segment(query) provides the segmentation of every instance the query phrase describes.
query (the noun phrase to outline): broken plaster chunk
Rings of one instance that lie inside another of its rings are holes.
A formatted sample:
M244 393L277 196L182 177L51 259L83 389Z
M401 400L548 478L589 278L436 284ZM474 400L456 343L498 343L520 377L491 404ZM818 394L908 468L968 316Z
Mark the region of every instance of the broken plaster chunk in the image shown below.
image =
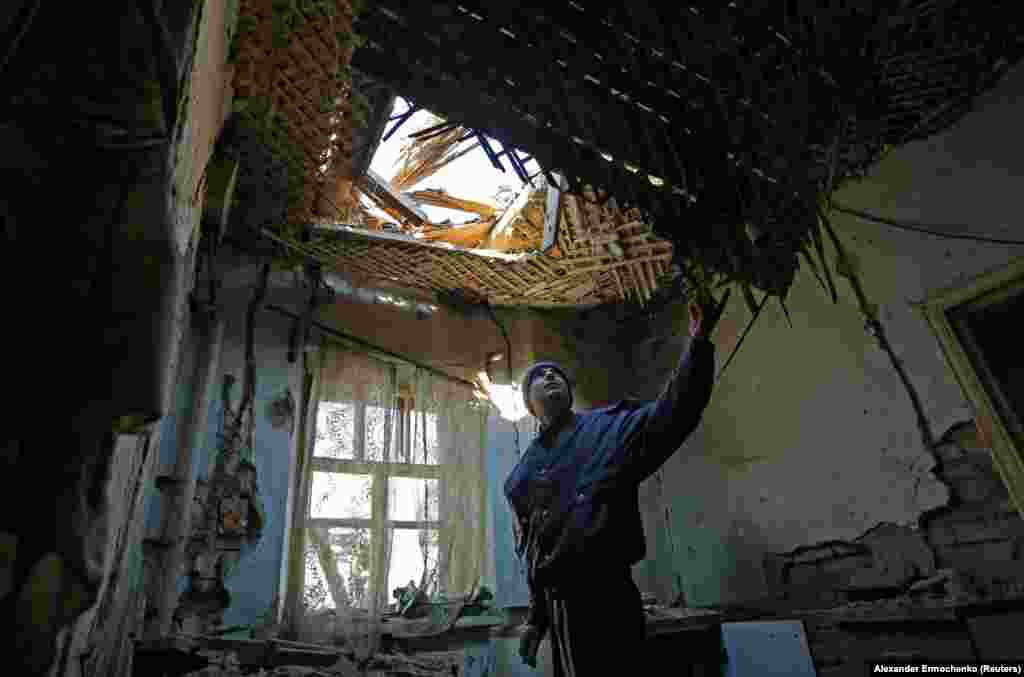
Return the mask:
M949 487L929 472L927 475L922 477L917 489L915 497L918 507L921 511L925 511L944 506L949 502L951 494Z
M916 578L932 576L936 572L935 556L919 531L889 523L880 525L864 534L857 542L871 548L873 566L869 568L858 571L850 578L850 587L861 588L903 587Z

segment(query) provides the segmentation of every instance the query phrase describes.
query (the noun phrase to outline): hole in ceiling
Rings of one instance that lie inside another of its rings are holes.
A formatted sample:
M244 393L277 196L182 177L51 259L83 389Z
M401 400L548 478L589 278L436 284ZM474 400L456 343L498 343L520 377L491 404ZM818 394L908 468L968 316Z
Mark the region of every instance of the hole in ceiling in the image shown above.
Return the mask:
M506 171L502 172L493 166L484 150L476 146L479 142L474 136L453 144L445 156L457 158L423 179L402 187L402 192L407 193L429 190L438 190L460 199L480 203L499 210L504 208L525 185L510 168L507 156L500 156ZM381 143L371 162L371 169L380 176L390 181L397 179L403 169L403 151L407 150L411 141L409 136L444 123L445 119L425 110L418 110L386 141ZM480 218L478 214L461 210L421 203L420 207L432 223L452 226L475 222ZM369 212L398 226L394 219L371 202L366 196L362 196L362 203ZM411 104L399 97L391 114L392 119L408 112ZM528 175L536 175L540 170L539 165L532 158L522 164ZM488 137L488 142L495 153L501 155L505 150L500 141Z

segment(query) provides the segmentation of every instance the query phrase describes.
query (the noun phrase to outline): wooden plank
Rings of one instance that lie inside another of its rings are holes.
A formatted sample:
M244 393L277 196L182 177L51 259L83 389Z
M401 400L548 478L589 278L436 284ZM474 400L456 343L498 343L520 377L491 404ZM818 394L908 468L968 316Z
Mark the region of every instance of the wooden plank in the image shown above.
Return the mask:
M613 277L616 283L620 296L623 300L627 300L627 296L625 288L623 285L621 277L617 269L613 268L612 267L611 272Z
M471 248L483 243L493 225L490 221L482 221L477 223L470 223L446 229L431 230L423 233L422 240L429 242L447 242L465 247L472 242L476 242Z
M409 221L419 226L429 223L429 218L415 202L404 194L397 191L392 187L390 182L377 174L373 170L368 168L366 174L360 178L358 184L373 201L379 203L381 207L390 213L395 210Z
M592 276L588 276L588 278L581 283L565 291L564 294L567 298L577 302L584 297L596 291L597 286Z
M629 267L632 273L643 298L646 300L650 300L650 291L647 286L647 282L644 274L642 262Z
M661 254L667 254L671 255L672 251L671 244L667 243L655 243L635 245L626 249L628 256L635 260Z
M557 243L561 225L561 214L564 192L567 188L567 182L562 174L555 172L554 177L558 182L557 186L548 186L545 210L544 233L543 237L542 252L547 252Z
M563 206L566 211L562 230L569 234L569 239L575 241L583 232L582 216L578 201L578 197L573 195L565 195L563 202Z
M608 234L597 234L585 236L578 239L577 243L590 245L591 246L598 246L619 241L621 237L616 233L610 233Z
M425 204L437 207L452 209L477 214L485 218L495 216L499 209L492 205L458 197L437 189L425 189L404 194L412 200L421 204Z
M529 288L521 294L525 296L533 296L545 293L561 293L568 289L584 284L584 280L591 280L590 273L578 273L574 272L566 276L544 280L544 281Z
M624 262L631 263L635 263L642 260L667 257L671 257L672 253L670 249L666 249L664 245L646 245L646 246L634 248L629 251L630 258ZM612 254L608 253L592 256L582 256L570 259L567 268L573 272L578 272L581 265L591 264L595 262L609 262L616 259Z
M640 263L647 276L647 280L649 284L652 294L657 291L658 287L657 281L657 277L654 271L653 266L654 262Z
M507 262L520 262L530 257L526 254L511 254L500 252L463 249L454 246L415 239L408 235L384 232L373 232L350 226L342 225L330 228L318 228L317 232L323 235L333 235L337 237L337 241L331 244L347 240L360 241L366 243L372 243L378 246L392 245L403 245L410 248L420 247L449 253L460 252L483 258L497 259ZM293 246L297 244L276 235L271 231L264 228L261 232L267 237L284 244Z
M616 260L609 256L607 261L592 263L588 265L576 267L572 269L572 274L580 274L585 272L589 272L605 270L610 270L614 268L627 268L637 263L637 260L632 260L626 259L620 260ZM674 256L670 253L664 253L651 256L644 259L650 261L654 260L669 261Z

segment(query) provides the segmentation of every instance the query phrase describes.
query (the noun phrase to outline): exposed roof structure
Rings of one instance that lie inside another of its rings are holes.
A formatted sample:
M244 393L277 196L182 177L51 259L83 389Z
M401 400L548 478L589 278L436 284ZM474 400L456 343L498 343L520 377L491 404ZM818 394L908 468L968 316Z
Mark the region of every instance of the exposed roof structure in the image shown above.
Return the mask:
M503 159L514 166L527 154L548 174L565 175L577 210L606 209L612 196L619 206L590 220L565 217L566 231L556 249L523 263L524 284L497 272L504 264L456 250L423 250L420 241L445 241L462 248L528 249L543 236L524 227L509 229L511 240L496 248L490 213L476 223L446 230L419 223L403 242L365 236L361 255L343 254L332 240L310 244L309 237L263 223L294 250L320 247L316 258L333 267L404 271L409 285L432 288L459 286L499 303L588 303L626 297L658 283L658 267L670 258L697 284L738 283L750 302L752 288L785 298L801 256L818 272L828 270L823 244L830 193L843 181L858 176L890 148L933 134L955 122L1024 52L1024 35L1013 2L956 0L796 1L756 0L675 4L577 1L517 4L478 0L413 3L379 0L363 9L354 26L365 46L351 50L351 8L344 2L295 2L295 19L284 50L246 48L246 41L274 42L271 4L243 0L242 13L261 27L242 35L243 54L256 53L273 75L246 66L238 70L240 83L263 82L288 118L291 138L304 149L308 188L288 221L350 223L349 208L330 197L335 176L307 172L331 145L332 124L343 133L353 122L351 87L331 99L330 73L350 60L355 73L443 117L442 133L460 134L466 130L518 150ZM626 273L633 286L620 279L629 266L609 238L610 231L632 222L647 224L643 233L618 234L630 247L646 237L654 275ZM581 275L595 273L576 243L596 241L600 278L588 292ZM341 106L319 118L315 105L320 96ZM425 194L414 198L426 204L458 197ZM408 197L400 184L392 196L397 210ZM356 152L341 138L334 159ZM526 274L539 267L551 276L543 280ZM371 250L381 265L359 260ZM410 273L409 259L423 262ZM494 273L473 272L479 264Z
M698 261L702 268L771 293L784 294L792 278L798 250L813 251L821 208L836 184L863 171L889 147L927 136L954 122L1024 51L1015 3L923 0L857 2L760 0L672 3L570 1L514 4L484 0L414 3L380 0L361 16L356 28L369 42L355 55L354 66L450 120L470 125L534 156L545 169L564 172L576 194L587 184L617 197L622 204L640 208L658 231L675 242L680 258Z
M349 1L277 3L261 0L240 0L238 28L235 37L237 48L233 82L237 110L241 112L246 134L256 138L273 153L273 161L252 150L254 144L241 142L242 154L240 188L249 187L252 193L282 191L280 199L287 203L280 222L301 223L311 220L324 190L338 168L347 169L354 152L351 128L360 113L348 65L357 46L352 26L356 11Z
M493 221L440 230L418 237L409 234L371 231L364 228L324 223L306 243L265 232L266 236L292 251L365 282L384 281L424 291L445 293L460 292L475 300L502 305L557 306L584 306L629 299L645 305L671 274L672 244L653 235L650 226L639 220L639 212L618 209L613 199L600 206L567 195L561 207L562 222L556 247L548 255L539 252L512 254L478 247ZM545 203L534 199L517 218L543 222ZM533 249L540 249L542 233L536 232L532 239Z

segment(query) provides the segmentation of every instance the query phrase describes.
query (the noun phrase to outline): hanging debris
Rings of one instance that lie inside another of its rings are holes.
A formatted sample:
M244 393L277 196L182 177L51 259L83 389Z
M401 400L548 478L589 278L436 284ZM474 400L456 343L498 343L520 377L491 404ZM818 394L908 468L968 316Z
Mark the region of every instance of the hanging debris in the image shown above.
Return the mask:
M749 285L784 301L797 269L799 254L825 270L817 210L837 186L857 178L890 149L943 130L970 109L971 102L1024 55L1024 34L1014 2L951 1L778 3L773 0L721 3L615 3L582 1L525 8L500 2L406 4L390 3L370 9L359 22L368 44L355 55L353 65L447 119L457 119L509 147L533 154L544 169L564 173L575 195L614 196L623 209L637 208L658 233L673 244L676 264L699 283ZM650 282L638 274L639 296L648 295Z

